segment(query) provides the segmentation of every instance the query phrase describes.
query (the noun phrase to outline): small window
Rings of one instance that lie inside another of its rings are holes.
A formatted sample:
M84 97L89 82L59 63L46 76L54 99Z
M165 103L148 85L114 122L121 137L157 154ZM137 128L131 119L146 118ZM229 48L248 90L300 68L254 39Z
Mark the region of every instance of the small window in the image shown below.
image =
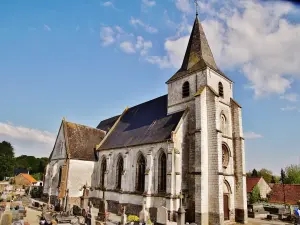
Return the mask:
M59 172L58 182L58 186L59 188L61 184L62 174L62 167L60 167Z
M218 85L219 91L219 95L220 97L224 97L223 85L220 81Z
M182 97L184 98L189 97L190 93L189 81L188 83L187 81L183 84L182 89Z
M229 150L226 144L222 144L222 160L223 168L227 168L228 167L230 155Z

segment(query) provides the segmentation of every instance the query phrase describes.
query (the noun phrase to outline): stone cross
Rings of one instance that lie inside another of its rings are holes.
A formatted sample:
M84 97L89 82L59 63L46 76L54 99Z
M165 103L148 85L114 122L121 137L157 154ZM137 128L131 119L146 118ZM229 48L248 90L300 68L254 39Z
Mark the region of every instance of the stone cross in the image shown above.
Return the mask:
M180 191L180 209L182 206L182 200L183 198L182 191Z

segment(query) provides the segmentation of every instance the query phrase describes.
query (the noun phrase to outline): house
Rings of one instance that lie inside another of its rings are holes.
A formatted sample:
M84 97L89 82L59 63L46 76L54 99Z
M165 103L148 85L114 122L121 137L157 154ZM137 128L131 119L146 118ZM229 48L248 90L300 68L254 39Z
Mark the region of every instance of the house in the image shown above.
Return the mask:
M109 212L116 213L125 205L127 214L139 215L143 204L155 219L158 208L162 206L166 207L169 213L169 221L176 221L176 215L180 205L180 195L183 199L187 222L195 222L199 224L209 224L220 225L227 221L247 223L247 204L244 139L242 124L242 108L233 98L233 83L217 66L202 26L197 16L196 16L181 68L166 82L168 89L167 94L132 107L128 107L118 115L100 122L96 129L63 121L46 172L44 188L44 192L55 198L61 199L62 206L78 204L78 200L82 193L82 186L86 184L91 187L88 193L89 200L99 209L106 200ZM72 134L77 134L73 139Z
M101 130L70 122L63 119L57 137L53 150L50 155L48 163L45 170L43 192L49 199L52 204L56 204L57 203L65 207L69 204L71 205L76 205L80 206L80 198L83 194L82 187L87 184L89 187L91 183L91 178L94 168L95 161L97 160L95 150L96 145L101 142L106 133Z
M258 187L260 191L260 195L261 199L265 199L267 198L269 193L271 192L271 188L267 182L265 181L263 177L247 177L246 181L247 189L247 196L249 201L250 194L252 193L254 187L256 186Z
M32 186L33 184L37 182L30 174L21 173L19 174L14 178L16 186L17 185L28 186Z
M270 193L270 195L269 202L272 203L284 204L284 203L292 205L297 205L298 201L300 201L300 185L298 184L284 184L286 185L280 184L274 184Z

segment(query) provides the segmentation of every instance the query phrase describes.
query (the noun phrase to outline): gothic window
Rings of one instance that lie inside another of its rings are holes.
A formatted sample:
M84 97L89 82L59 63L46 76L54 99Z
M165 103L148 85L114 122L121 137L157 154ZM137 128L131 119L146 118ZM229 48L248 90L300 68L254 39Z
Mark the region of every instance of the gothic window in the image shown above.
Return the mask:
M145 176L146 162L144 156L141 154L140 154L137 161L136 172L136 191L140 192L144 192L145 182Z
M101 167L100 174L101 172L100 177L100 187L103 188L104 188L105 174L107 168L107 164L105 156L102 160L101 165Z
M161 192L166 192L166 184L167 178L166 180L167 173L167 169L166 171L167 165L166 155L163 151L160 155L158 165L158 191Z
M190 87L188 86L190 86L188 81L184 82L184 83L182 87L182 97L185 98L185 97L189 97L190 93Z
M117 162L117 166L116 171L117 169L116 173L117 171L116 176L116 189L121 189L122 176L123 170L123 157L121 156L120 155Z
M60 167L59 170L58 184L58 187L60 187L61 180L62 176L62 167Z
M224 168L227 168L228 164L229 164L229 160L230 156L229 150L226 144L222 144L222 164Z
M219 95L220 97L224 97L223 84L220 82L219 81L218 87L219 91Z
M221 114L221 130L223 134L226 134L226 118L224 114Z

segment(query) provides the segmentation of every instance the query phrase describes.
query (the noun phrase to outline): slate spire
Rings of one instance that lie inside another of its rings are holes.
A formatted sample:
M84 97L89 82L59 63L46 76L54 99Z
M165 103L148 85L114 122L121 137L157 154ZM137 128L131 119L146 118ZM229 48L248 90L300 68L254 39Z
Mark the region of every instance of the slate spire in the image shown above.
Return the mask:
M209 67L210 67L215 70L218 70L217 66L212 53L202 26L197 16L196 16L193 27L191 35L189 41L181 68L181 70L188 70L198 63L204 64Z
M169 83L196 71L202 70L207 67L208 67L215 71L227 79L230 80L224 73L219 70L217 66L208 42L202 26L199 20L196 11L196 16L193 27L188 44L182 64L180 68L166 83Z

